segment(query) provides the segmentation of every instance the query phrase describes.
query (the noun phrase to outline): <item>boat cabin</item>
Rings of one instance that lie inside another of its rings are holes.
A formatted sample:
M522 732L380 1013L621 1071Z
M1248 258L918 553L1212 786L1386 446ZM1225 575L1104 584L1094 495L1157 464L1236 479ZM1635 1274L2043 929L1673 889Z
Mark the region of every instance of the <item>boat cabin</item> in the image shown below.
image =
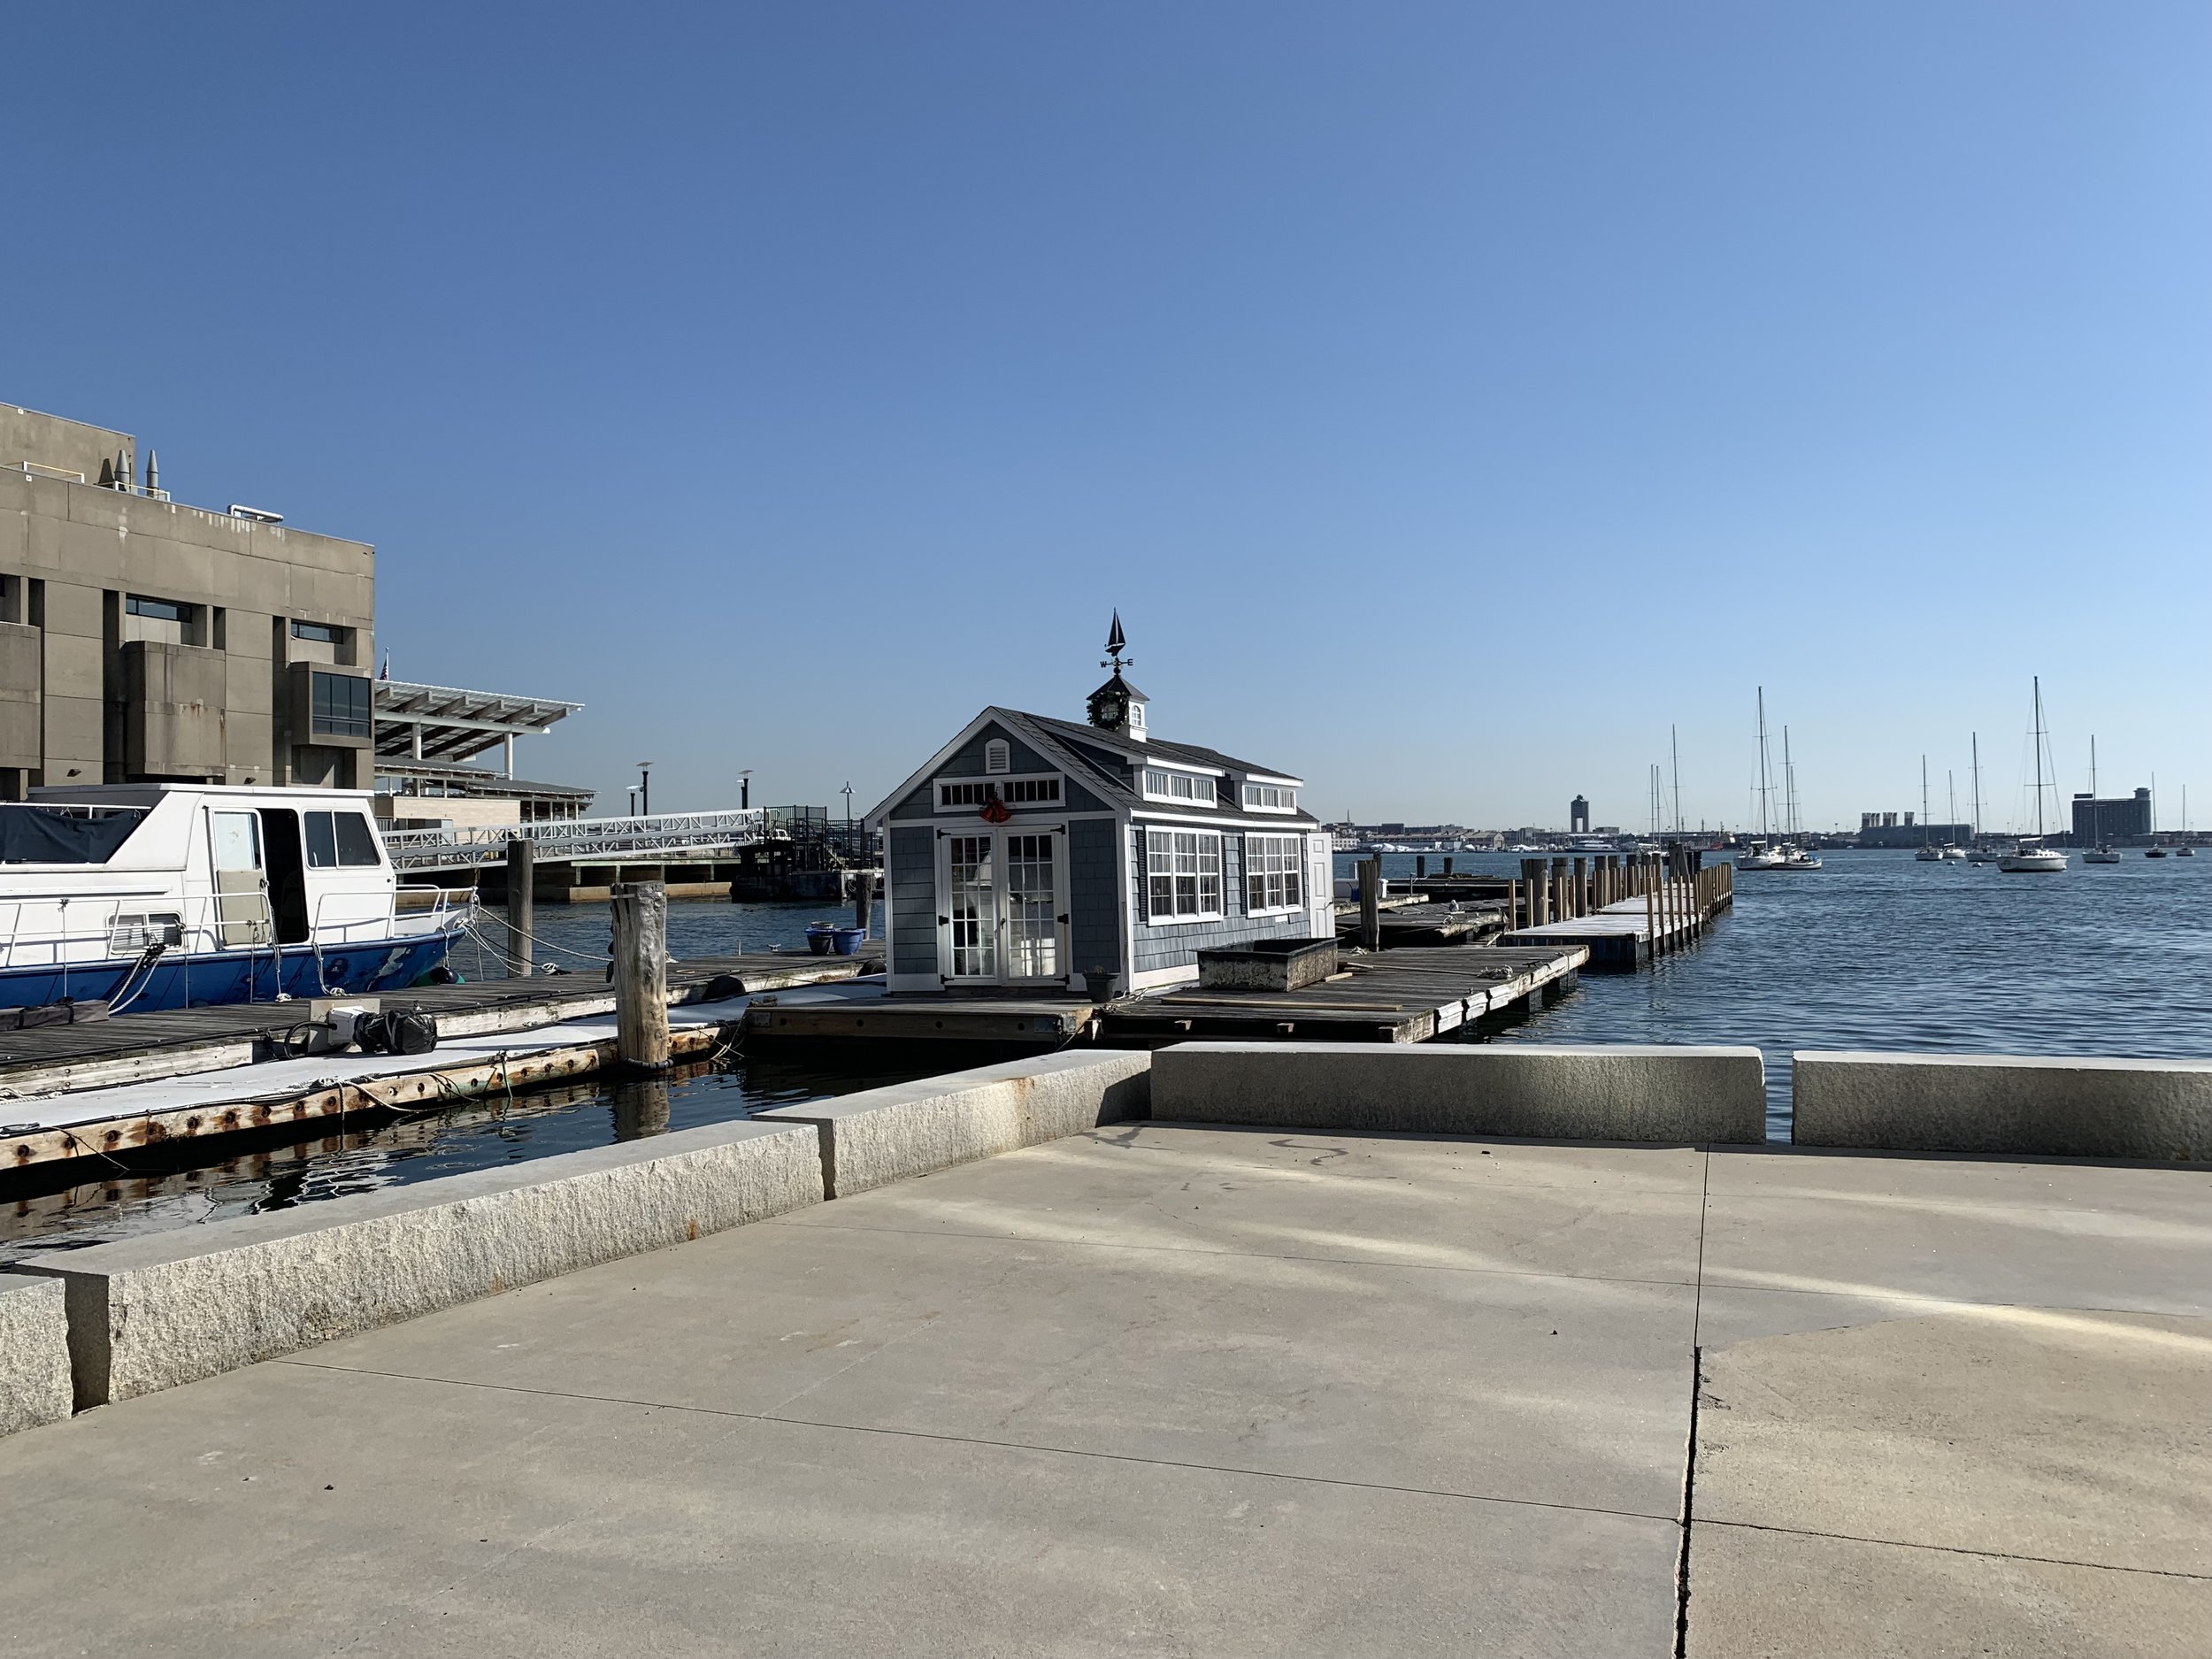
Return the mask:
M99 999L134 1011L277 997L357 993L404 987L440 962L467 919L467 895L400 885L375 827L367 791L157 784L39 788L28 803L0 803L0 1007Z
M895 994L992 987L1083 990L1094 976L1110 975L1117 993L1195 980L1198 951L1270 939L1334 937L1332 839L1298 803L1302 780L1291 773L1152 734L1147 698L1127 680L1118 616L1108 645L1112 677L1090 695L1084 723L989 706L867 816L884 836L888 986Z

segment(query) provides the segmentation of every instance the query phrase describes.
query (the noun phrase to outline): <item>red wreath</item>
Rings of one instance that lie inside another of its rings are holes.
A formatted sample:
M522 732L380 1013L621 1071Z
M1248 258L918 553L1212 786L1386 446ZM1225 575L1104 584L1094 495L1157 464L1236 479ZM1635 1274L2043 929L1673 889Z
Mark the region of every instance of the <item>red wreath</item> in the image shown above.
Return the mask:
M983 820L993 825L999 825L1007 822L1012 816L1010 810L1002 799L993 795L981 807L979 814Z

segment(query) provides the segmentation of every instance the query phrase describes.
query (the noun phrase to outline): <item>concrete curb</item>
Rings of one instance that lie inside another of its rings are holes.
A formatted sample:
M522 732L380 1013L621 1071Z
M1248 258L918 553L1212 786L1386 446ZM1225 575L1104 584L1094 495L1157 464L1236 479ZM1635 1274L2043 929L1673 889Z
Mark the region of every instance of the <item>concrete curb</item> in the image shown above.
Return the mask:
M134 1397L581 1268L677 1243L815 1203L824 1197L818 1136L805 1127L739 1121L160 1234L28 1257L18 1268L59 1279L65 1287L76 1404L80 1409Z
M53 1279L0 1271L0 1436L65 1418L73 1408L64 1287Z
M1799 1145L1870 1149L2044 1155L2156 1160L2212 1161L2212 1061L1809 1051L1793 1054L1793 1140Z
M1644 1142L1755 1144L1765 1140L1763 1059L1756 1048L1653 1045L1550 1046L1512 1044L1366 1047L1332 1043L1219 1043L1179 1044L1154 1055L1151 1115L1159 1119L1270 1125L1304 1130L1402 1132Z
M810 1124L819 1128L825 1188L831 1198L847 1196L891 1182L1072 1134L1106 1122L1143 1114L1148 1098L1152 1055L1143 1052L1086 1050L1063 1052L761 1112L755 1121Z

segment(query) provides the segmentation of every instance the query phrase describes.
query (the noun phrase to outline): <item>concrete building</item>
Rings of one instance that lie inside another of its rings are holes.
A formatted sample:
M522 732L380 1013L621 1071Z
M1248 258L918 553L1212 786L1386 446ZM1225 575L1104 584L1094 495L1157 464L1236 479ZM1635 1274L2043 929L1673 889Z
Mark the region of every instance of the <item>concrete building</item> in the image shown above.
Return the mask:
M0 403L0 798L19 799L37 786L155 781L367 787L372 777L374 549L365 543L290 528L274 515L235 506L222 511L180 504L159 487L157 458L130 434Z
M1590 831L1590 807L1586 798L1578 795L1571 802L1571 814L1570 833L1573 834L1587 834Z
M2149 838L2153 833L2152 795L2148 787L2139 787L2130 798L2099 798L2086 793L2074 795L2071 801L2072 818L2071 844L2085 848Z

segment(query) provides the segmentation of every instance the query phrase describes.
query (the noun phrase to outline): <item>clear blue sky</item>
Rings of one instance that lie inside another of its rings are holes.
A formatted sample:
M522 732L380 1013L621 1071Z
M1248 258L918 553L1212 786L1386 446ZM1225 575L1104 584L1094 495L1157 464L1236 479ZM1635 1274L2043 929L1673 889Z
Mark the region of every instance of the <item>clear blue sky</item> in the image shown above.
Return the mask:
M397 676L572 697L588 710L524 757L532 773L596 784L618 810L632 760L656 759L656 805L721 804L749 765L758 801L872 799L987 702L1075 715L1118 604L1159 731L1302 772L1324 815L1556 823L1578 788L1605 821L1642 822L1646 772L1679 722L1686 814L1740 821L1753 771L1753 687L1791 728L1810 819L1917 805L1919 756L1961 776L1978 727L1995 822L2018 803L2030 673L2042 673L2066 789L2084 787L2092 730L2107 785L2193 783L2196 817L2212 822L2202 687L2212 581L2212 6L2001 4L92 7L9 30L0 398L139 433L181 500L269 502L302 525L379 544L380 633Z

